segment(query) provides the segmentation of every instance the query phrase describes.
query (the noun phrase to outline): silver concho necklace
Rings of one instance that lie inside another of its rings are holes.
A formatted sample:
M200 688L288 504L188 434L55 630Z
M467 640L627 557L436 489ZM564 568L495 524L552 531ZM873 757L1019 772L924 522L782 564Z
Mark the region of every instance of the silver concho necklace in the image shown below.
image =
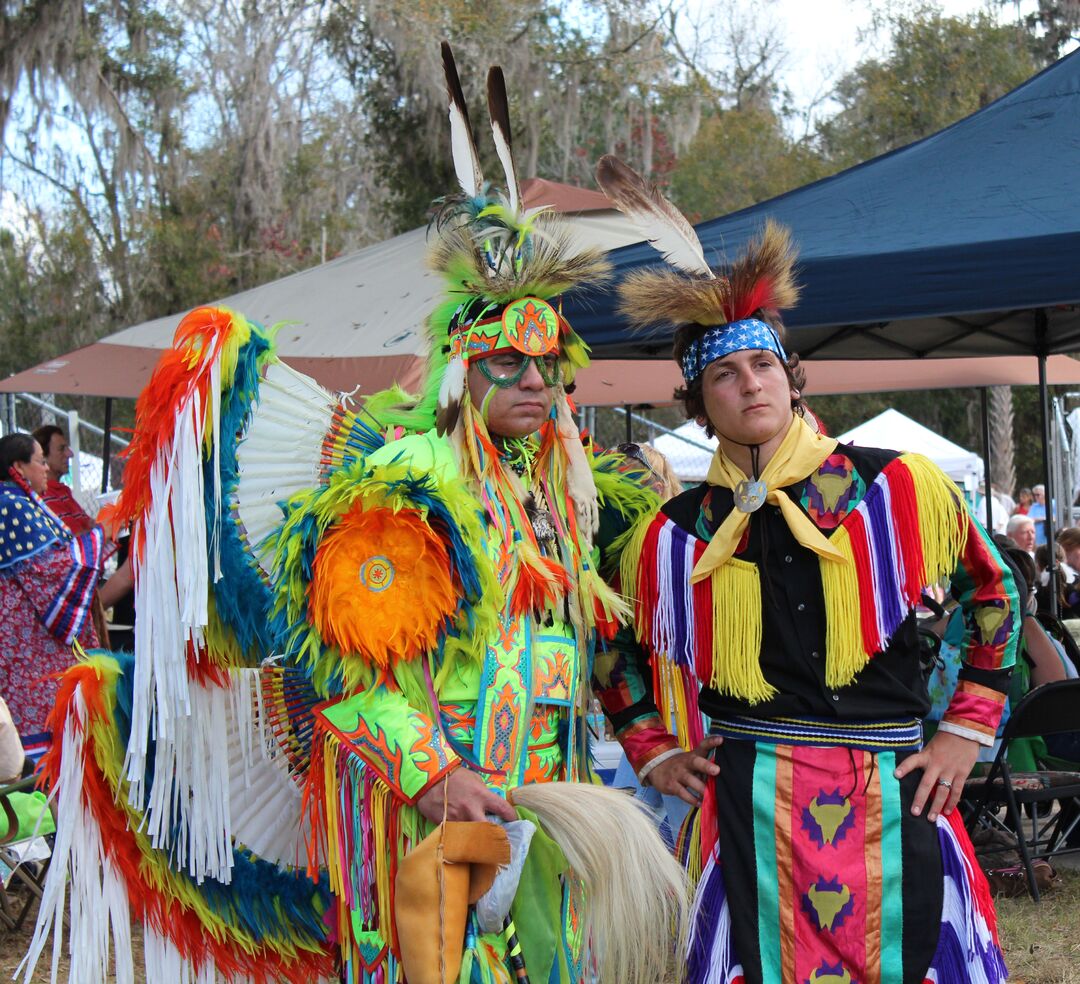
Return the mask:
M766 502L768 491L766 483L757 477L758 471L759 445L750 445L753 478L741 480L737 483L733 493L735 508L744 513L752 513L758 510Z

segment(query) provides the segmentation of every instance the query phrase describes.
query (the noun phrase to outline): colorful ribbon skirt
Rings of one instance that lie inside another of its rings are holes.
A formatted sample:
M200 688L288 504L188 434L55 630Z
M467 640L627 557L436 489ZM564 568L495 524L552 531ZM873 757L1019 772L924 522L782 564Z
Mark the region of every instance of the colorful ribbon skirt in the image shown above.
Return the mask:
M992 904L957 813L933 823L909 813L920 770L898 780L894 775L896 765L920 746L918 721L843 722L802 719L768 720L738 717L715 723L712 730L727 739L716 757L722 771L708 792L702 815L716 811L715 837L710 836L697 893L689 959L688 981L727 984L910 984L1005 980L1005 971L995 934Z

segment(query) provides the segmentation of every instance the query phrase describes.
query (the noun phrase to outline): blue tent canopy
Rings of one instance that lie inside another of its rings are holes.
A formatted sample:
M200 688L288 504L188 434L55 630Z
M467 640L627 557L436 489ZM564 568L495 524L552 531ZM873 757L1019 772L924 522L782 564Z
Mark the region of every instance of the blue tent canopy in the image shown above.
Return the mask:
M930 137L774 199L696 227L710 263L735 257L769 217L789 226L800 249L798 280L804 285L799 307L784 313L794 350L806 357L859 358L1041 354L1080 349L1080 51L1063 58L993 104ZM668 351L671 332L633 336L615 313L615 293L584 295L567 303L566 316L600 356L654 356ZM662 262L650 245L640 244L611 252L617 278L636 267Z

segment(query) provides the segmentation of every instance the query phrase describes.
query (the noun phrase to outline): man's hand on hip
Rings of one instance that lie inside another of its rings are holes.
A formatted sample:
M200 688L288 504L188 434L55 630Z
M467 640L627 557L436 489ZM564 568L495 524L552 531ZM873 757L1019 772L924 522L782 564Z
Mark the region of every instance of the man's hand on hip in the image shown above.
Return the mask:
M723 737L713 736L705 739L692 751L670 756L648 772L645 781L662 794L676 796L693 806L700 804L705 791L705 783L720 773L720 767L707 756L711 751L723 743Z

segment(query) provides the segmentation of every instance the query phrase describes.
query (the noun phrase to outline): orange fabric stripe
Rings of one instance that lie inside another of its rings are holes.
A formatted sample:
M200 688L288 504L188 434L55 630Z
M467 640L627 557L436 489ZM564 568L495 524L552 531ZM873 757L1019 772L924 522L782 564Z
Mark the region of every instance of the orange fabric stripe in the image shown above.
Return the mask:
M869 771L873 770L873 775L866 793L865 805L866 815L865 827L866 863L866 961L864 973L865 984L881 984L882 922L882 887L883 877L881 852L882 840L882 810L880 777L874 765L874 754L864 751L861 771L863 784L867 783Z
M792 840L793 782L793 769L792 750L791 746L777 745L776 750L776 792L775 811L777 872L779 884L778 896L779 908L779 935L781 952L782 981L794 981L796 972L795 953L795 892L793 880Z

